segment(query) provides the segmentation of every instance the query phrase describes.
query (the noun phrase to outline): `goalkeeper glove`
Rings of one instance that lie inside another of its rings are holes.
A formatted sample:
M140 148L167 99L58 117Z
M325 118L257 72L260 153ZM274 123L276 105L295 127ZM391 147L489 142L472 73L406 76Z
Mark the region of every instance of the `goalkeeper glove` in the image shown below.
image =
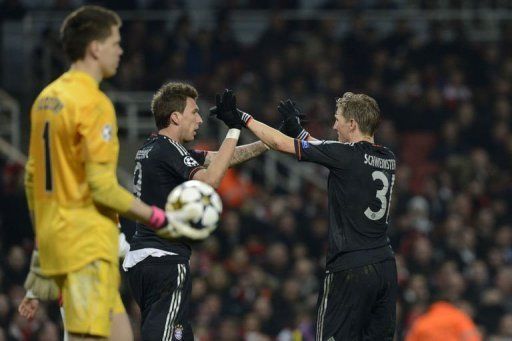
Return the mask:
M280 125L279 130L283 133L293 138L302 140L306 140L310 134L300 125L304 120L305 116L300 108L291 100L289 99L285 101L281 101L278 106L278 110L282 115L283 120Z
M29 273L24 283L24 287L27 291L27 297L32 298L37 298L43 300L54 300L58 298L59 293L59 289L56 283L53 279L43 275L40 265L39 255L39 251L36 249L34 249L31 260L30 269Z
M195 228L189 224L178 219L174 216L168 213L169 224L165 227L157 231L157 234L161 237L166 239L185 238L198 241L206 239L212 232L215 228L215 226L210 226L200 229Z
M159 236L166 239L186 238L194 240L202 240L208 237L215 228L215 226L211 226L200 229L196 229L187 222L200 215L201 212L199 207L190 205L180 210L163 212L163 210L155 206L152 206L153 212L150 222L150 226L154 228Z

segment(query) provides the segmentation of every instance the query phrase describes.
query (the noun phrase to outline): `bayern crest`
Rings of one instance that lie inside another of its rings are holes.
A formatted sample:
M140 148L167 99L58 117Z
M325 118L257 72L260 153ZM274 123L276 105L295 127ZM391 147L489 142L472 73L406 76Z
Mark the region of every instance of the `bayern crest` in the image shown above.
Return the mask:
M174 338L177 340L182 340L183 336L183 326L179 324L175 326L174 334Z

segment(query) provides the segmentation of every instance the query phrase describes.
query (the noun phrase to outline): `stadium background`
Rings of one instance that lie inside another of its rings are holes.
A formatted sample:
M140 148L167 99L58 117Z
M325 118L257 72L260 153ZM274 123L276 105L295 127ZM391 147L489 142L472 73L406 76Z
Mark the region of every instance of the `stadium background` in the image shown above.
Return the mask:
M511 114L512 76L512 6L510 1L432 0L279 0L134 0L95 2L119 11L125 22L122 29L124 53L118 75L102 84L116 104L122 144L119 176L129 189L135 149L152 129L153 122L148 110L152 92L168 79L188 80L200 90L200 108L205 119L214 94L229 86L236 90L240 107L274 126L278 124L277 101L290 97L300 103L310 119L306 128L316 137L332 138L334 99L347 91L366 92L378 99L384 119L376 141L395 150L399 163L392 203L390 238L397 255L400 291L396 340L401 340L416 317L440 294L449 297L472 316L488 340L512 340L512 186L510 169L512 158ZM218 231L204 243L195 246L191 264L193 274L192 313L195 333L199 340L299 340L312 340L316 298L326 249L326 216L325 171L270 152L231 171L220 188L226 209ZM0 340L60 340L60 317L55 304L45 304L32 323L20 318L15 309L25 293L21 285L27 272L33 237L24 199L22 162L27 151L29 107L37 92L66 68L58 42L58 27L63 17L78 5L90 2L79 0L5 0L0 3L0 262ZM193 146L216 148L224 130L215 122L206 119ZM139 313L125 284L121 291L137 337ZM244 131L245 142L252 141L250 133Z

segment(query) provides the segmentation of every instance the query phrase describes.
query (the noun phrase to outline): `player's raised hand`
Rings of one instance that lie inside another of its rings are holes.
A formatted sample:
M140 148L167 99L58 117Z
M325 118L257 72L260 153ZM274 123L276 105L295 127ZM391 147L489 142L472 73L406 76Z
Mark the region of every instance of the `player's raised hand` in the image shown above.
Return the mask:
M305 119L305 115L295 102L290 99L280 102L278 106L278 111L281 113L282 119L279 129L281 132L293 138L302 139L308 139L309 134L301 125Z
M215 116L219 119L223 121L229 128L234 128L241 129L242 125L245 127L252 117L251 115L247 113L242 111L236 107L236 97L231 89L226 89L221 97L218 93L216 96L216 105L210 109L210 115Z
M211 108L210 109L211 115L216 116L220 120L224 122L229 128L242 129L242 123L237 112L236 103L236 98L231 89L226 89L222 95L216 94L216 106Z

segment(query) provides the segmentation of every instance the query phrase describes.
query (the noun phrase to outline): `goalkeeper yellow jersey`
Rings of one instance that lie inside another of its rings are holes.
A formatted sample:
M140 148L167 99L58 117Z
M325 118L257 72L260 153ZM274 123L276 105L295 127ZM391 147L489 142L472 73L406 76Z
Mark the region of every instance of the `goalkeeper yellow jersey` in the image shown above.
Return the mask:
M94 204L86 179L85 166L86 162L107 163L113 167L117 167L119 145L117 137L117 124L113 105L106 95L100 90L98 82L86 73L79 71L69 71L47 86L39 95L32 106L31 113L30 147L27 167L26 185L32 187L33 198L29 198L33 207L37 245L39 249L42 271L47 275L56 275L76 270L97 259L105 259L109 261L117 262L118 242L117 215L114 211Z

